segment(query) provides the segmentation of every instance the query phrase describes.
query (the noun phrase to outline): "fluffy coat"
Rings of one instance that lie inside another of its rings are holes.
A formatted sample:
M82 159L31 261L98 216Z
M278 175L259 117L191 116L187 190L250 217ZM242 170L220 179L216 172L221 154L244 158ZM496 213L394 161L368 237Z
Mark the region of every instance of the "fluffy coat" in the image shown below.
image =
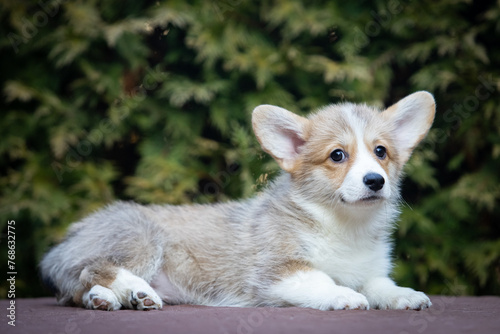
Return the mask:
M389 238L398 214L399 188L403 167L415 147L426 135L434 119L435 105L432 95L426 92L416 92L384 111L363 105L344 103L325 107L304 118L278 107L266 105L255 108L252 118L254 131L264 150L273 156L284 172L263 192L251 199L223 204L178 206L162 205L144 206L129 202L116 202L72 225L65 240L46 254L40 265L43 279L55 288L59 303L113 311L122 308L157 309L166 304L184 303L225 306L301 306L324 310L381 308L406 309L422 309L432 305L426 295L408 288L397 287L389 277L391 270L391 244Z

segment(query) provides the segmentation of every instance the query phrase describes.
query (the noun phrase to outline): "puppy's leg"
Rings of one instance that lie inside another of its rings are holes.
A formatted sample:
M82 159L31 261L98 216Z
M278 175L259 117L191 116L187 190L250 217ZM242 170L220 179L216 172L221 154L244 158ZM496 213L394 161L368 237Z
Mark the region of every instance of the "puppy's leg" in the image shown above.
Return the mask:
M329 276L320 271L311 269L297 271L273 285L269 290L270 297L279 304L289 304L301 307L306 307L324 310L363 309L368 309L369 305L367 299L361 294L349 288L337 285Z
M430 307L432 304L429 298L424 293L416 291L410 288L399 287L390 279L386 277L380 277L369 280L364 286L361 291L367 298L372 308L385 309L407 309L420 310Z
M105 310L116 310L122 307L133 309L143 310L158 309L162 308L162 300L146 281L125 269L110 265L106 266L101 262L85 267L80 276L80 280L82 284L88 291L83 294L82 303L85 307L89 308Z

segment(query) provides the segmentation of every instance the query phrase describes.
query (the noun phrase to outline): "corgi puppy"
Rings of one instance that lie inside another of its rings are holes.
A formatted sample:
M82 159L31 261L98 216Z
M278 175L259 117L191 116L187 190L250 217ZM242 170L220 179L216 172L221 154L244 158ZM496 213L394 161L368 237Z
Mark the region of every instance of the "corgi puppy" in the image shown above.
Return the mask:
M268 105L260 105L253 111L252 122L255 134L263 149L275 159L283 171L265 191L248 200L211 205L153 205L145 206L128 202L116 202L72 225L65 240L46 254L40 265L42 278L55 288L58 303L102 310L135 309L141 310L160 309L165 304L191 304L250 307L259 306L295 306L326 310L359 309L424 309L432 304L427 296L410 288L398 287L391 279L391 249L390 236L398 216L399 188L404 166L417 144L426 136L434 119L435 101L430 93L421 91L408 96L384 111L364 105L345 103L329 105L304 118L279 107Z

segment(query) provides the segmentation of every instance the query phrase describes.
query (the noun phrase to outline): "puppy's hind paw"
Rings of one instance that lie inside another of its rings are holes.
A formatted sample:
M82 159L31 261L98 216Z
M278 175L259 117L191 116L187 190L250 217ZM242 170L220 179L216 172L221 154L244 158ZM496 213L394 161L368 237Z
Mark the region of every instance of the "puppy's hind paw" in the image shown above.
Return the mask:
M149 293L142 291L131 291L130 302L136 310L150 310L154 309L156 310L162 308L162 302L160 297L153 291L149 291Z
M103 287L99 285L96 285L91 288L91 290L85 293L83 297L83 302L85 307L90 309L110 311L119 310L122 306L118 300L116 296L110 289Z

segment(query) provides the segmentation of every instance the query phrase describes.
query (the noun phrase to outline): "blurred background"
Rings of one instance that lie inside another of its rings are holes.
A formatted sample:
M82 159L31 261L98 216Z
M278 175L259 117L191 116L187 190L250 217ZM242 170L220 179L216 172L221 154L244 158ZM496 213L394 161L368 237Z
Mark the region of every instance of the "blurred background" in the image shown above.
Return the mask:
M257 104L275 104L302 115L326 104L345 101L362 102L384 108L416 90L432 91L437 101L437 114L433 129L406 166L401 220L395 233L394 278L400 284L435 294L456 295L500 294L500 1L441 0L326 1L284 0L267 1L215 0L129 1L3 0L0 5L0 230L0 269L7 274L7 221L16 220L16 297L36 297L50 294L40 284L36 267L44 252L63 238L68 225L117 198L145 203L209 203L252 196L279 172L276 163L260 149L251 129L250 113ZM0 298L7 298L7 281L1 279Z

